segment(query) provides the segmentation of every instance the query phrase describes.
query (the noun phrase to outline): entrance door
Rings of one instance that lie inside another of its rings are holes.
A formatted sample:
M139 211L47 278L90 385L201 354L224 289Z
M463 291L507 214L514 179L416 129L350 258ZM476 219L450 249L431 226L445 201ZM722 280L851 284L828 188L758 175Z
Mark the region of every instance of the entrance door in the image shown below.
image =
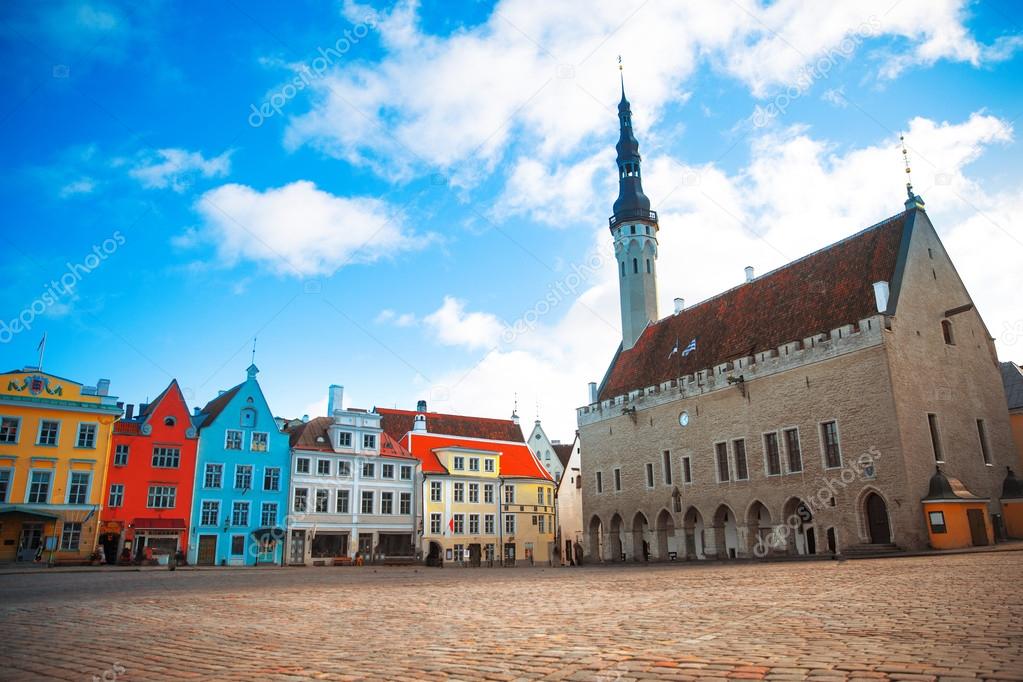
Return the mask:
M514 566L516 559L516 547L515 543L506 543L504 546L504 564L510 566Z
M372 561L373 541L373 533L359 533L359 539L358 552L366 562Z
M807 554L812 555L816 554L816 546L814 528L811 527L806 529L805 533L807 552Z
M23 523L22 528L17 559L19 561L34 561L38 550L42 542L43 524L39 523Z
M870 542L874 544L887 544L891 543L891 535L887 511L885 503L881 497L875 493L871 493L866 500L866 508L870 538Z
M468 545L470 566L475 567L479 567L481 564L481 545L477 543Z
M291 532L290 551L290 563L295 564L303 564L305 561L305 544L306 536L304 530L294 530Z
M968 509L967 513L971 536L973 546L984 546L988 545L988 535L983 511L979 509Z
M213 535L200 535L197 555L197 565L215 565L216 559L217 536Z
M116 564L118 559L118 551L120 535L116 533L107 533L103 535L102 543L104 550L104 555L107 564Z

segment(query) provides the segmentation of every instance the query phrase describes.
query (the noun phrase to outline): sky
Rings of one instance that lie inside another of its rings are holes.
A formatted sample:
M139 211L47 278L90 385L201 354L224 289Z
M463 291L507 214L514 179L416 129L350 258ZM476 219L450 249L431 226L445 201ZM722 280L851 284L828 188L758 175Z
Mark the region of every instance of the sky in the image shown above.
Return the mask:
M3 152L0 317L0 356L6 369L37 364L39 340L46 334L44 370L88 384L107 377L120 400L143 403L176 377L193 406L244 380L253 353L272 412L287 417L324 415L329 383L345 385L345 406L411 408L422 398L436 411L508 418L516 404L526 429L538 415L551 438L569 441L590 381L600 381L620 340L617 282L607 221L615 196L619 55L644 165L644 187L660 217L659 290L661 315L670 314L675 296L691 305L743 281L745 265L764 273L902 211L906 177L898 136L905 135L913 183L1006 360L1022 361L1023 167L1018 139L1023 106L1023 10L1012 1L864 0L854 3L734 0L699 3L660 0L464 2L117 3L100 0L14 2L0 5L0 148Z

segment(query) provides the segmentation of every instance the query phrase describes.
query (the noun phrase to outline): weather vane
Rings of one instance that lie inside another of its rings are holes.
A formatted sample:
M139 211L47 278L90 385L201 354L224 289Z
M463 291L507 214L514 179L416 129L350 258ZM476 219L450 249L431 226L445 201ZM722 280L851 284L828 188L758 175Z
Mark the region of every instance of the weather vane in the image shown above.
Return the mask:
M255 359L256 347L256 343L257 337L253 336L253 341L251 355L251 364L254 364Z
M617 59L618 63L618 67L620 71L623 71L623 63L622 56L618 55Z

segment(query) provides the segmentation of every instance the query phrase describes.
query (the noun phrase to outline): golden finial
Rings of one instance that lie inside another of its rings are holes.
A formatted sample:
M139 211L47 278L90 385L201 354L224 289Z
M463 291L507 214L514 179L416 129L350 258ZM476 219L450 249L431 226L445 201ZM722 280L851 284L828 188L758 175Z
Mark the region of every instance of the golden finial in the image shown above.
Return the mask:
M913 199L913 194L911 180L911 169L908 155L908 151L905 144L904 135L900 134L900 140L905 167L905 172L907 176L907 181L906 185L909 198Z

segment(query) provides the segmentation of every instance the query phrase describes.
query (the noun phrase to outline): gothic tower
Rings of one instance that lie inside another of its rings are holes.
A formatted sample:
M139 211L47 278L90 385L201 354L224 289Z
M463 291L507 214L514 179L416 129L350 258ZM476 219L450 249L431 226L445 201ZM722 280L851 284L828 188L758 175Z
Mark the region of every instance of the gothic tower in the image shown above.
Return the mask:
M621 100L619 104L620 137L616 147L620 189L609 223L614 242L614 249L618 265L623 343L623 351L632 348L648 324L658 319L656 272L658 220L657 213L650 208L650 200L643 192L641 184L641 159L638 149L638 142L633 132L631 108L625 95L623 82Z

